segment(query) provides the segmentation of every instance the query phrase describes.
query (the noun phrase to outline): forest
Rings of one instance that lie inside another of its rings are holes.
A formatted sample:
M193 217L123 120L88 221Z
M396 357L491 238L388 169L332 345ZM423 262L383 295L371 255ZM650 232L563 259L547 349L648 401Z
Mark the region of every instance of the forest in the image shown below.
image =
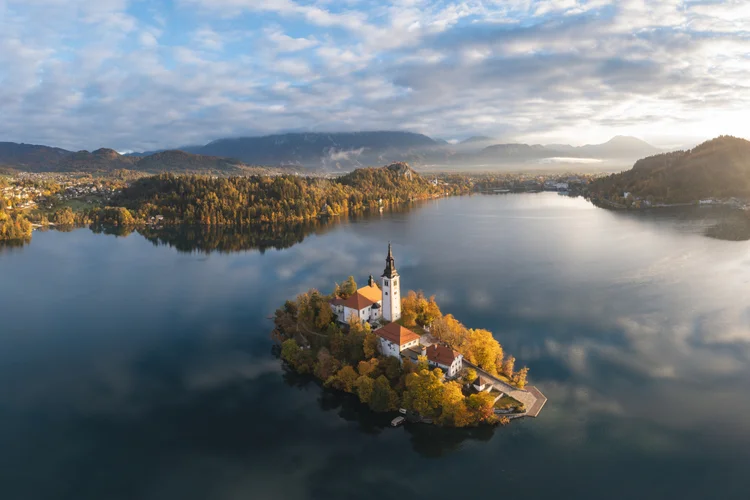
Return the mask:
M290 175L229 177L223 178L193 175L180 176L165 174L136 180L111 202L115 206L89 210L86 217L95 223L108 223L117 225L144 223L155 217L163 218L163 224L192 224L245 226L258 223L297 222L432 198L459 193L462 187L439 187L428 181L401 162L378 168L362 168L336 178L315 178Z
M0 209L0 241L25 241L31 239L32 225L23 215L9 213L4 209ZM3 199L0 199L0 203L2 203Z
M598 179L591 183L588 188L590 196L595 202L597 198L611 201L623 206L631 206L637 198L652 203L664 203L669 204L690 203L709 198L724 199L733 197L750 198L750 141L730 136L722 136L703 143L690 150L666 153L648 157L636 162L631 170ZM624 197L629 192L632 196Z
M309 177L294 175L258 175L227 177L165 174L147 177L137 176L128 178L128 184L119 178L111 183L102 181L108 187L118 185L117 194L111 197L91 197L74 209L53 197L63 189L53 181L16 181L20 187L26 182L45 193L39 208L28 211L25 215L12 215L4 212L0 219L0 237L7 239L29 236L31 229L30 222L44 226L52 224L59 226L114 226L121 232L125 228L165 227L179 224L239 228L259 228L271 238L261 237L248 244L247 238L238 235L227 250L249 245L266 246L265 239L269 246L288 245L287 240L299 237L278 229L283 224L327 224L333 217L355 215L364 211L387 210L391 211L407 206L410 202L469 192L471 183L429 181L415 172L406 163L396 163L384 167L364 168L333 178ZM222 249L213 234L198 235L198 250Z
M438 368L431 369L425 357L419 355L417 363L405 358L402 363L395 357L379 355L378 339L368 324L353 318L345 329L339 326L328 302L335 296L343 298L358 290L354 279L350 277L327 296L314 289L300 295L293 301L288 301L275 312L273 336L281 343L280 357L295 371L316 377L327 387L351 393L375 412L393 411L402 407L443 426L464 427L485 424L508 423L507 417L495 415L495 398L487 393L467 393L465 387L476 379L477 375L473 369L466 369L457 380L445 380L443 372ZM520 388L525 387L528 367L515 371L513 356L505 356L502 347L487 330L468 329L451 315L443 315L433 297L426 298L423 293L410 291L402 301L402 324L419 333L429 327L432 335L459 352L469 361ZM523 411L522 405L518 404L517 411Z
M0 191L0 241L26 241L30 240L32 231L32 225L23 215L10 212L6 210L8 203ZM0 178L0 189L8 185Z

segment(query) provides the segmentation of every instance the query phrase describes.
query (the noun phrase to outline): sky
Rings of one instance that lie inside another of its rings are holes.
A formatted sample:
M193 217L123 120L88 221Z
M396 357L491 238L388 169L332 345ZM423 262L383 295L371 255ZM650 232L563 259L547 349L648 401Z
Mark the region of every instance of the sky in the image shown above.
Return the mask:
M690 145L723 134L750 137L750 1L526 0L437 1L397 0L0 0L0 140L51 145L72 149L148 150L206 143L217 138L300 131L408 130L451 141L481 134L503 141L581 144L603 142L618 134L636 136L663 147Z

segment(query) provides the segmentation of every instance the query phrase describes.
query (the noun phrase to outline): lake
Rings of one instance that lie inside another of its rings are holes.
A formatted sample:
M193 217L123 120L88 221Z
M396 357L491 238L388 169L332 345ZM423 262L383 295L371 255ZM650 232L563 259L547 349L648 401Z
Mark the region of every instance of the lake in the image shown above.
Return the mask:
M0 249L0 496L4 500L69 499L218 499L485 498L509 495L516 499L748 498L750 485L750 242L723 241L703 236L709 220L674 211L647 214L619 213L596 208L584 200L544 193L442 199L404 211L305 226L249 232L197 228L115 235L87 230L36 232L29 246ZM327 291L351 274L361 283L382 272L389 239L405 290L421 289L469 327L490 329L549 400L539 418L515 421L507 427L454 430L422 425L389 428L390 415L372 414L351 396L325 391L314 381L286 372L274 353L269 316L284 300L312 287Z

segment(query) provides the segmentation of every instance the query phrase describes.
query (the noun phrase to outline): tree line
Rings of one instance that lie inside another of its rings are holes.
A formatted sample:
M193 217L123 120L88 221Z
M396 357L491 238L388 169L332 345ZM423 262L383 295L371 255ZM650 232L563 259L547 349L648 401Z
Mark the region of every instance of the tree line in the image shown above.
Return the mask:
M32 232L32 224L21 214L17 212L12 212L5 209L8 205L8 201L0 193L0 241L26 241L30 240ZM0 187L5 187L8 185L2 180L0 180Z
M294 175L227 177L164 174L136 180L113 201L113 207L96 208L89 211L88 217L100 223L124 224L149 222L152 217L162 216L165 224L183 223L190 224L245 226L258 223L299 222L317 218L400 204L460 192L461 187L439 187L423 178L403 164L395 164L384 167L358 169L348 174L333 179L304 177Z

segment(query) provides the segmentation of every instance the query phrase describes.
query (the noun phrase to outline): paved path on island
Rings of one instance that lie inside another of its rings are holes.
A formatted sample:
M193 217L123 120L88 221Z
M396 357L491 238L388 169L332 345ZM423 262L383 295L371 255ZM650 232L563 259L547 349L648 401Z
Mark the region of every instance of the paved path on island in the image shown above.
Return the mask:
M538 416L547 400L547 398L534 386L529 386L525 389L519 389L505 382L493 375L464 359L463 364L474 369L480 374L491 380L495 388L524 404L526 409L525 416L534 417Z

